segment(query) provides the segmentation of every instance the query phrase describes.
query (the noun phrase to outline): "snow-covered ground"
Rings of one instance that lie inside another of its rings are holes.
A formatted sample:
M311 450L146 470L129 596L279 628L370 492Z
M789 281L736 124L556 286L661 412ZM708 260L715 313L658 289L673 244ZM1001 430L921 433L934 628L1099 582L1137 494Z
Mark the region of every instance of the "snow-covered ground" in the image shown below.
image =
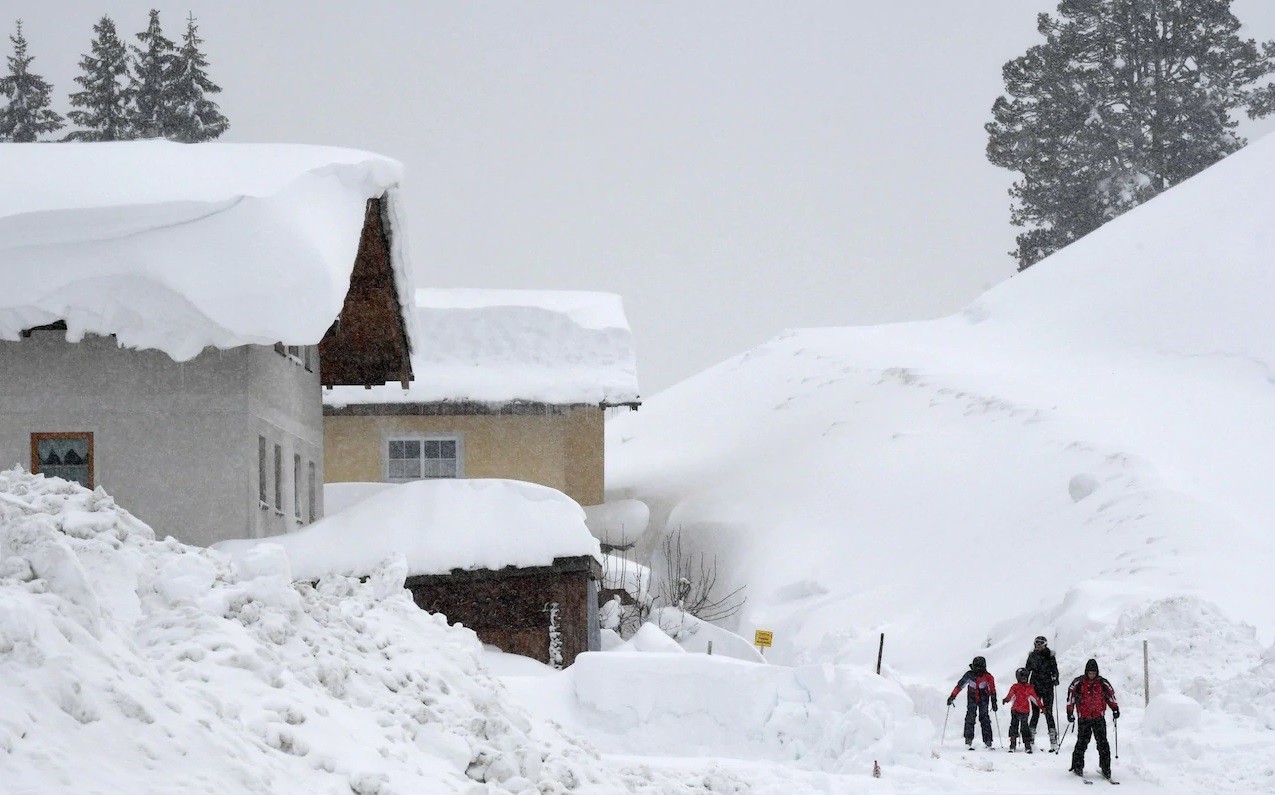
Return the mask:
M1096 655L1124 704L1118 772L1162 791L1275 791L1275 489L1275 323L1275 238L1269 218L1275 203L1275 140L1268 137L989 292L960 315L936 321L869 328L794 330L649 399L641 411L608 423L608 482L612 497L642 500L652 512L642 548L657 552L660 535L681 529L684 542L715 555L726 587L748 586L739 631L774 630L773 661L792 665L873 665L881 632L885 632L885 665L937 727L944 719L943 698L974 654L983 654L1000 682L1011 682L1037 634L1047 635L1059 656L1064 684ZM966 782L971 789L1036 788L1036 779L989 776ZM1152 703L1144 713L1142 642L1148 642Z
M960 749L960 711L946 712L943 699L974 654L984 655L1003 688L1039 633L1051 638L1066 683L1093 655L1123 702L1116 769L1126 792L1275 791L1275 498L1275 344L1270 309L1275 300L1275 139L1265 139L989 292L959 316L921 324L790 332L649 400L642 410L608 422L608 478L617 504L588 513L589 530L619 540L645 527L635 554L659 553L661 536L680 529L684 544L715 556L724 588L747 585L747 601L733 628L776 633L765 663L730 645L722 630L657 614L676 640L652 627L561 672L481 647L472 633L417 610L402 588L409 560L439 537L421 536L407 551L368 546L356 577L322 559L323 548L347 557L348 540L242 546L232 554L162 540L102 493L15 470L0 473L0 790L7 792L654 792L1075 792L1065 757ZM330 525L354 533L395 530L394 490L353 487ZM576 538L594 549L579 508L568 506ZM469 518L501 526L513 518L499 510ZM880 633L886 634L883 676L873 673ZM1150 653L1150 704L1142 683L1144 642ZM447 528L455 508L437 514L434 531ZM489 564L485 542L466 553ZM292 582L299 568L321 580Z
M12 470L0 472L0 790L8 795L58 793L285 793L344 792L362 795L462 792L738 792L746 785L709 761L686 771L604 759L584 743L517 705L483 667L481 647L473 633L417 609L403 587L404 560L391 558L365 581L328 575L315 586L292 583L281 547L263 547L240 558L163 539L104 495L64 481Z

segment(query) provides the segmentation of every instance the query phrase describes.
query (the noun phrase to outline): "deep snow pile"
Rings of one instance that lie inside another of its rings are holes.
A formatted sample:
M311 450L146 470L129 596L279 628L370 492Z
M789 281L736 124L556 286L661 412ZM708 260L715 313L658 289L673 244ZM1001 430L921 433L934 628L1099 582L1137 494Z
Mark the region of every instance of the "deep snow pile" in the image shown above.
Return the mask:
M661 535L681 529L685 543L716 555L724 588L749 587L739 628L775 630L774 659L797 663L873 664L880 631L886 633L885 664L906 681L921 710L941 724L945 693L974 654L983 654L1002 683L1022 664L1036 634L1050 637L1067 682L1096 653L1127 704L1121 760L1148 781L1198 788L1268 789L1275 786L1275 746L1270 713L1270 643L1275 634L1275 490L1275 358L1269 308L1275 301L1275 240L1268 220L1275 203L1275 139L1265 138L989 292L958 317L872 328L791 331L648 400L641 411L608 422L608 498L641 499L652 509L643 550L658 553ZM1150 642L1153 708L1142 724L1141 641Z
M261 547L235 561L214 551L162 541L103 492L17 470L0 472L0 717L0 780L6 793L65 791L139 792L381 793L450 792L602 792L743 791L741 782L721 770L676 772L610 764L554 727L511 705L501 687L481 669L476 636L417 609L402 588L403 560L389 559L364 583L336 575L313 586L291 583L280 547Z
M355 497L338 511L297 532L263 539L224 541L215 547L238 558L270 545L285 549L292 577L311 581L332 573L363 577L392 554L402 556L407 576L445 574L454 570L501 569L507 566L531 567L551 565L556 558L589 556L600 558L599 543L586 528L584 510L573 500L558 490L522 480L477 479L427 479L379 488L379 484L344 484L347 488L335 490L343 500Z
M159 140L34 146L0 143L0 339L17 340L20 330L65 320L68 339L78 340L86 333L114 336L122 347L159 349L181 362L210 346L227 348L248 344L316 344L342 309L357 253L368 199L388 196L386 211L392 234L391 262L402 303L410 304L412 283L397 198L403 170L398 162L366 152L317 146L207 143L195 146Z
M866 775L875 759L884 765L929 769L933 727L914 714L912 702L896 683L861 669L845 666L809 666L794 668L756 664L718 655L687 653L649 623L629 643L612 652L583 654L572 667L549 680L507 680L524 698L558 721L584 729L601 750L651 756L730 757L779 761L810 770Z

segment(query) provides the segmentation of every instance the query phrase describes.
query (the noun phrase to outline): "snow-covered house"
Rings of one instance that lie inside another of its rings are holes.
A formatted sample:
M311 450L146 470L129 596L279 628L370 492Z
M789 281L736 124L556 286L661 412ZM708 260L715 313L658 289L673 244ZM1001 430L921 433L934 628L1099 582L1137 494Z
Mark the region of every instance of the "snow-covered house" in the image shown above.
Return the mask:
M321 386L410 382L410 279L401 236L395 235L400 164L365 152L306 146L185 144L149 141L99 144L0 144L0 465L14 465L107 489L121 504L149 523L189 544L282 533L322 515L323 454Z
M328 482L402 482L424 478L509 478L557 488L584 506L598 505L604 501L604 418L607 407L639 405L634 346L619 296L603 293L564 291L421 289L414 296L421 343L414 347L412 365L415 379L407 390L393 383L371 388L334 386L324 397L325 459Z

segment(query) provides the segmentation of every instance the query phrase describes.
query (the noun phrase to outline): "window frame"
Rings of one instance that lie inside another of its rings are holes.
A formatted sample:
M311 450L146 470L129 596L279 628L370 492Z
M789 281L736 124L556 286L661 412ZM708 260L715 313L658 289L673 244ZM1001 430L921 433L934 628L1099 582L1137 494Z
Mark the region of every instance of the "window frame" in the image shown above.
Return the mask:
M457 433L387 433L383 435L381 448L382 482L391 483L406 483L421 480L465 479L465 447L463 434ZM419 442L423 443L428 441L453 441L456 445L456 474L452 477L425 478L421 477L404 479L400 478L391 478L389 472L390 464L389 447L391 442Z
M283 503L283 491L282 482L283 466L282 462L283 458L282 444L274 443L274 503L273 508L276 515L280 516L284 516Z
M293 486L294 518L297 523L302 523L302 456L298 453L294 453L293 459L294 469Z
M268 441L264 435L259 435L258 452L258 484L259 505L262 510L270 508L268 498L269 494L268 485Z
M317 506L317 469L315 461L309 461L307 466L308 476L308 523L312 523L316 520Z
M40 474L39 447L40 441L50 439L85 439L87 443L87 487L92 491L96 486L94 437L93 432L30 432L30 473L35 474Z

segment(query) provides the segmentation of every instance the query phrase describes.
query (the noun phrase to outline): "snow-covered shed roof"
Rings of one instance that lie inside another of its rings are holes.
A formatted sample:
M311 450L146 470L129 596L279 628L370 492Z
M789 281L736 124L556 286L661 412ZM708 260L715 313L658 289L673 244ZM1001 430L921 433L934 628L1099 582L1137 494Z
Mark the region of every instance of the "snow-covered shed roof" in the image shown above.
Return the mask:
M399 228L397 190L403 171L400 163L368 152L313 146L265 144L177 144L162 140L106 143L0 144L0 339L15 340L26 329L64 321L72 342L89 333L115 336L122 347L157 349L182 362L209 346L229 348L247 344L317 344L343 309L370 199L384 199L382 213L390 228ZM389 233L394 282L401 304L409 304L413 288L402 234ZM400 305L399 316L410 331L411 311Z
M498 404L519 401L555 404L630 404L639 401L634 344L620 296L608 293L576 291L421 289L416 291L416 326L420 335L413 347L412 366L416 378L406 391L394 383L368 389L341 386L325 392L325 404L336 407L358 404L424 403L463 401Z
M286 550L294 579L311 580L335 573L353 576L365 576L392 555L405 557L409 575L437 575L459 570L499 570L508 566L535 567L551 565L555 559L588 556L600 560L600 545L586 527L584 511L574 500L555 489L521 481L498 479L437 479L390 485L297 532L268 538L219 542L214 548L239 556L263 544L278 544Z

